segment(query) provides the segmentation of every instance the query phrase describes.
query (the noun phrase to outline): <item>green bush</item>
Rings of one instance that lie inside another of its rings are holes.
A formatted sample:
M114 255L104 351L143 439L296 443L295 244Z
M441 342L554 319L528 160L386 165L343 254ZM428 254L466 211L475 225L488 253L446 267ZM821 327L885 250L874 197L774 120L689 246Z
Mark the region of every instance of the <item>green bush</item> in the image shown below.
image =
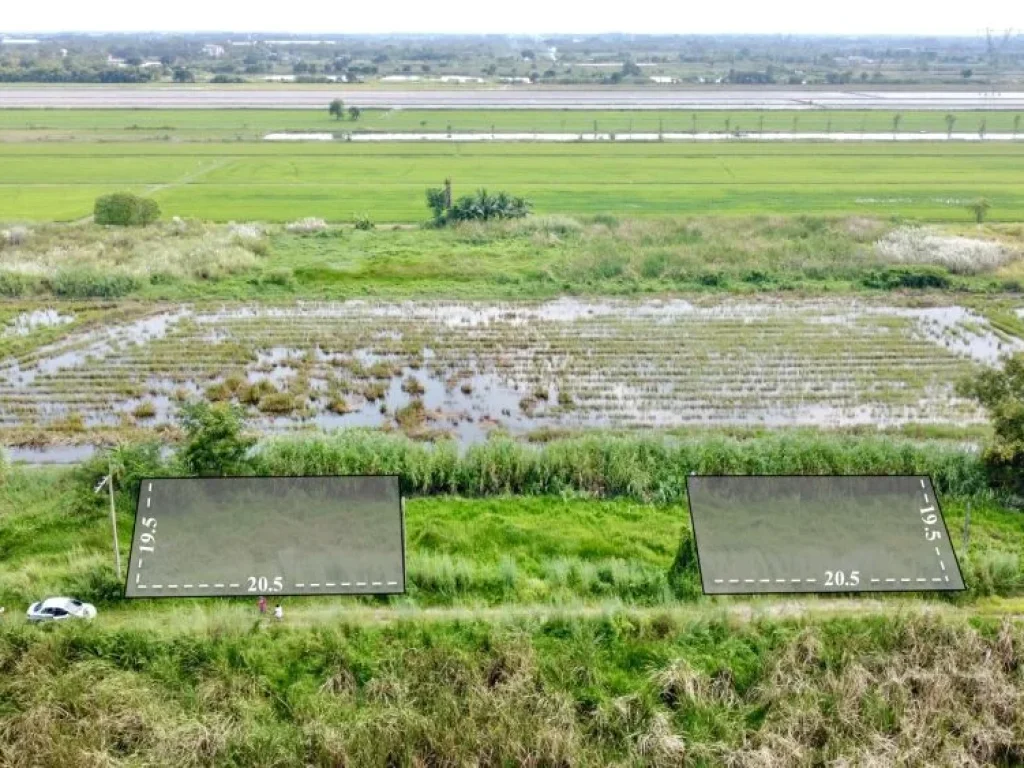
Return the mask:
M1019 353L1006 359L1002 369L983 369L972 378L960 382L958 388L960 395L974 398L987 410L992 425L994 437L986 447L983 457L992 485L1024 496L1024 353Z
M23 274L6 271L0 272L0 296L12 298L22 296L32 292L38 283L35 279Z
M123 296L141 287L141 281L130 274L102 272L91 269L64 269L48 280L51 291L58 296L69 298L114 298Z
M868 288L887 289L908 288L919 289L938 288L942 289L949 288L951 283L950 274L945 268L928 265L915 265L911 266L895 266L871 271L862 279L862 283Z
M160 215L160 209L155 200L128 193L114 193L96 198L94 209L94 219L97 224L106 225L129 226L145 226L156 221Z

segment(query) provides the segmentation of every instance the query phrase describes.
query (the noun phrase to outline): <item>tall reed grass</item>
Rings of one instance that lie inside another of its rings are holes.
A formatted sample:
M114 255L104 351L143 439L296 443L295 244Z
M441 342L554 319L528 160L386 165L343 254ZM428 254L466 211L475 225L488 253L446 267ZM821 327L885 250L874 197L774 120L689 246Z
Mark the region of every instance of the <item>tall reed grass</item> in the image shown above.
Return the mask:
M254 462L259 473L289 475L384 473L400 475L406 492L421 494L447 493L474 496L498 494L553 494L577 492L599 496L623 496L646 501L673 502L684 499L686 476L693 474L930 474L940 492L962 496L986 492L984 468L976 454L954 447L886 437L854 437L842 435L780 434L746 439L722 437L677 440L642 437L594 436L557 440L538 446L501 438L474 445L461 454L453 441L426 445L398 436L362 431L347 431L321 437L282 438L269 440L260 446Z

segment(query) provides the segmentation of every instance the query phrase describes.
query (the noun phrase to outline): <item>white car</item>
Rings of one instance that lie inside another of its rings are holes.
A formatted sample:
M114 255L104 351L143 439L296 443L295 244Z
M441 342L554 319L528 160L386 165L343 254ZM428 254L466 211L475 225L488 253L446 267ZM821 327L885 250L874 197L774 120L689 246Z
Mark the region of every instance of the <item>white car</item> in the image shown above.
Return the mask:
M60 621L73 618L86 619L94 619L97 613L96 609L93 605L73 598L63 597L51 597L40 602L32 603L27 612L27 619L32 622L41 622Z

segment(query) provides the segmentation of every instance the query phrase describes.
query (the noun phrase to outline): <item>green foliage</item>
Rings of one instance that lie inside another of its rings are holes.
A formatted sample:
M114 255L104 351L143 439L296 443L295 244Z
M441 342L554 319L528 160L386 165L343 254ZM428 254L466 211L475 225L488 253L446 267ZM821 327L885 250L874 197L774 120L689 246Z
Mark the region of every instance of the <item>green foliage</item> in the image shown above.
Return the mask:
M930 474L941 493L968 494L986 490L985 470L977 456L954 448L883 437L855 437L812 434L779 434L747 439L716 437L671 441L663 439L600 435L551 441L541 446L527 445L507 439L494 438L460 453L455 443L446 441L427 446L400 436L352 430L332 436L272 439L261 445L253 461L259 474L300 475L382 473L399 474L407 491L420 494L455 493L470 496L498 494L555 494L577 492L610 497L618 496L662 502L678 502L685 497L685 477L692 472L703 474Z
M967 209L971 212L975 219L976 223L980 224L983 223L988 213L992 206L991 202L987 198L981 197L968 204Z
M375 224L368 214L362 213L355 216L353 225L356 230L367 231L375 229Z
M107 272L92 268L70 268L59 270L55 276L45 281L54 294L63 298L79 299L90 298L114 298L124 296L140 288L142 282L133 275L122 272Z
M901 288L926 289L942 289L949 288L951 284L950 272L945 268L931 265L900 265L871 270L862 279L863 285L869 288L890 290Z
M328 109L329 114L337 120L341 120L344 115L344 104L343 100L339 98L335 98L330 103Z
M985 368L974 377L960 383L959 390L962 395L976 399L987 411L993 428L994 440L985 448L984 459L993 483L999 487L1011 489L1017 493L1024 495L1024 353L1019 352L1005 359L1002 368Z
M426 191L427 204L433 215L435 224L440 225L455 222L485 221L525 218L528 214L532 205L526 198L511 196L504 192L493 194L482 188L473 194L460 197L446 210L447 197L444 188L431 188Z
M128 193L115 193L96 198L94 209L94 219L97 224L104 225L131 226L146 226L156 221L160 215L160 208L156 201L148 198Z
M240 408L224 403L211 405L203 401L184 404L181 409L181 422L186 434L185 442L177 454L178 459L187 473L202 476L240 474L249 468L248 452L255 443L254 438L244 436L242 432L243 413Z

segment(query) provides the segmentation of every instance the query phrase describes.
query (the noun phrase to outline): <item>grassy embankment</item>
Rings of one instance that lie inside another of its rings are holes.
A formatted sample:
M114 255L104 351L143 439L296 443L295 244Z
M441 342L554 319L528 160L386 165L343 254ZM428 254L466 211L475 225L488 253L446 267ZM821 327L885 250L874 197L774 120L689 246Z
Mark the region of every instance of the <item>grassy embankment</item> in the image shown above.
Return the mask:
M547 298L565 294L622 296L676 292L838 292L915 288L978 292L1019 291L1024 277L1021 258L1024 235L1019 225L957 226L938 230L939 241L921 241L926 233L913 231L904 243L900 224L862 217L679 217L652 219L582 218L539 216L520 222L435 229L355 231L344 227L301 236L273 226L237 229L194 222L179 225L167 223L140 230L114 230L88 225L32 225L20 245L0 245L0 289L7 297L46 295L69 299L133 295L148 300L404 297L459 299ZM898 229L896 243L887 250L876 245ZM943 240L953 235L968 235L972 241ZM977 240L989 241L975 254Z
M807 111L657 110L627 111L591 110L363 110L358 121L336 120L326 112L330 94L325 94L324 110L230 109L213 110L107 109L0 109L0 142L53 141L253 141L273 132L525 132L593 134L594 130L613 133L744 132L892 132L895 115L900 114L899 133L933 132L948 133L945 111L832 110ZM976 134L982 124L986 133L1013 133L1016 113L1008 111L952 111L955 133Z
M362 213L379 222L417 222L425 220L424 189L452 177L458 194L482 187L523 195L533 201L537 213L640 215L765 214L874 215L957 222L971 221L965 206L979 196L991 200L990 221L1019 221L1024 212L1024 145L860 144L601 145L567 144L432 145L405 143L370 146L341 142L329 145L213 144L146 144L0 143L0 164L4 178L0 191L0 216L6 221L74 220L90 215L95 197L121 188L150 194L158 200L166 216L193 216L213 221L250 220L284 222L312 215L343 223Z
M680 486L688 471L931 471L953 531L960 527L965 503L972 502L971 552L959 552L975 590L1014 594L1020 587L1021 518L984 493L977 459L965 453L880 440L717 441L668 447L651 442L586 440L548 445L541 453L504 443L483 447L462 458L390 438L347 436L318 441L288 441L268 446L258 467L263 472L399 471L413 496L408 505L410 595L389 602L289 598L285 627L259 626L249 600L121 605L105 601L93 626L25 627L18 614L39 589L78 589L110 594L109 520L90 488L100 464L77 471L7 470L0 503L0 595L11 612L0 623L0 761L8 765L416 765L425 764L706 765L808 765L839 759L920 765L1012 765L1024 756L1021 628L985 616L994 605L973 599L919 603L903 600L792 603L779 616L768 601L752 607L761 617L747 623L742 600L680 600L668 575L688 523ZM118 494L124 546L130 525L131 493ZM145 459L131 465L133 473L152 471Z

